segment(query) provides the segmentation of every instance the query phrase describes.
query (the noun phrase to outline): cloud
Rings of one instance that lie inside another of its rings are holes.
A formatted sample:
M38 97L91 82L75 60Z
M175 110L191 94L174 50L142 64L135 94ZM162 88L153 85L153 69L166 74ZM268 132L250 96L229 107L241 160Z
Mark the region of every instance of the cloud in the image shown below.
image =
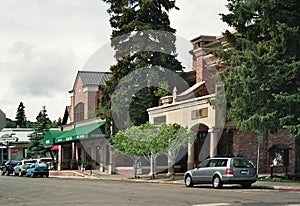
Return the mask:
M77 58L74 52L70 51L50 50L40 49L29 43L18 41L10 51L11 56L11 60L2 64L2 77L14 80L9 82L7 86L11 88L14 93L20 95L24 94L36 96L46 96L50 97L54 96L57 91L64 90L66 91L66 83L71 81L70 75L78 63L76 61Z
M22 1L18 0L0 0L0 46L0 80L1 84L0 95L0 108L6 113L8 118L14 118L19 102L24 101L26 116L33 121L43 105L47 106L49 116L53 119L63 115L64 107L70 104L68 92L72 87L78 70L107 71L108 67L114 61L110 58L113 53L109 53L103 48L110 44L111 29L109 23L109 16L107 12L108 5L99 0L53 0L49 1L33 0ZM226 0L184 0L176 1L179 11L171 11L170 16L171 24L177 31L177 35L184 38L188 43L190 39L202 34L214 34L219 35L226 25L222 23L218 14L224 11ZM192 64L188 55L182 59L188 65ZM101 54L101 59L95 58L94 53ZM178 53L189 49L188 45L186 49L179 49Z
M0 82L2 82L2 89L0 98L1 104L11 104L10 108L13 104L15 108L11 108L10 110L15 111L20 101L26 100L25 105L27 104L34 105L35 108L31 108L34 112L29 115L31 119L37 114L33 114L39 111L42 105L46 105L52 99L56 99L57 103L62 100L58 99L63 95L65 99L64 102L68 101L67 94L73 83L76 72L77 65L79 64L79 59L73 51L69 50L65 51L59 50L49 50L45 48L39 48L27 42L17 41L10 50L8 60L0 64ZM38 100L42 101L37 105L35 105L38 101ZM64 108L66 104L59 105Z

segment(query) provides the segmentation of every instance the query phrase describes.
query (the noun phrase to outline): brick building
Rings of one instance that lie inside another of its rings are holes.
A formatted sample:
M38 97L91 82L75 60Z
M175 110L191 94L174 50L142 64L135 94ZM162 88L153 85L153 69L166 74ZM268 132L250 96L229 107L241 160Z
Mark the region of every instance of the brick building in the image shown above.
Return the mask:
M102 92L101 94L100 86L105 85L106 80L110 78L110 73L102 72L78 71L73 87L69 92L70 96L70 105L66 107L65 113L63 119L63 124L60 132L49 131L44 138L44 145L47 146L57 145L58 153L58 170L67 169L75 169L90 168L106 170L111 169L112 158L109 144L107 142L104 126L106 121L96 116Z

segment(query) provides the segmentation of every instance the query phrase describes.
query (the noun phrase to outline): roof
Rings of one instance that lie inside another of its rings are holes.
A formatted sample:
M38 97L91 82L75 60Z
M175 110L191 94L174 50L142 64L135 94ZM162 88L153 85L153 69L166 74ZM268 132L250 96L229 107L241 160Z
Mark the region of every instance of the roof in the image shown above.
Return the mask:
M106 72L101 72L83 71L78 71L78 73L76 79L79 77L80 77L83 83L83 86L90 85L97 85L97 86L101 85L105 85L107 80L110 78L111 74L112 73Z

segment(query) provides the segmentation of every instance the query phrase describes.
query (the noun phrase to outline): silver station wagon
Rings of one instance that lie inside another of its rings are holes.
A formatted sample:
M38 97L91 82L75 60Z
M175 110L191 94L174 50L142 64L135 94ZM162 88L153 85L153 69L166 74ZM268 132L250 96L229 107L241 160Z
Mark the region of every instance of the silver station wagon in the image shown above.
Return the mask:
M256 182L257 179L256 168L252 161L250 159L238 156L227 156L225 157L216 157L205 160L199 164L193 169L188 171L184 175L184 179L186 187L191 187L195 184L212 184L214 188L220 188L224 184L241 184L245 188L250 188L252 183Z

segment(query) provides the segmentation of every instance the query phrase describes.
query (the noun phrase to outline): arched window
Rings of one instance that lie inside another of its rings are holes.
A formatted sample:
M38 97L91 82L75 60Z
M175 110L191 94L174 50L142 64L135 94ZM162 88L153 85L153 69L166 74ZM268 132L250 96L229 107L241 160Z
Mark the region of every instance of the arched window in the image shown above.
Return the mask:
M74 113L74 121L77 122L83 120L84 120L84 103L81 102L79 103L75 106Z

